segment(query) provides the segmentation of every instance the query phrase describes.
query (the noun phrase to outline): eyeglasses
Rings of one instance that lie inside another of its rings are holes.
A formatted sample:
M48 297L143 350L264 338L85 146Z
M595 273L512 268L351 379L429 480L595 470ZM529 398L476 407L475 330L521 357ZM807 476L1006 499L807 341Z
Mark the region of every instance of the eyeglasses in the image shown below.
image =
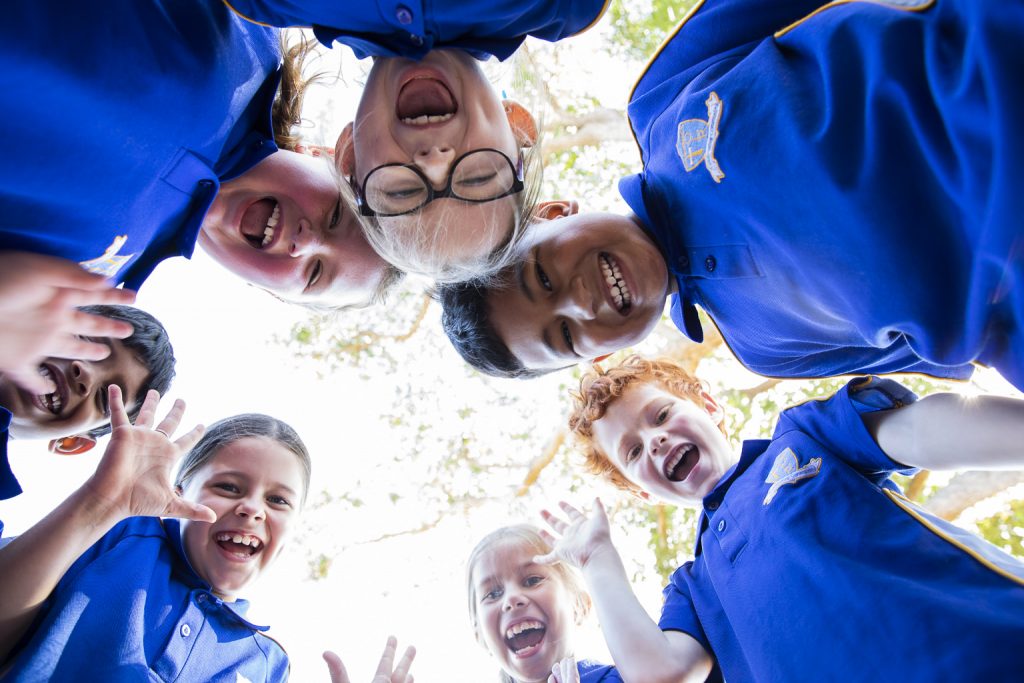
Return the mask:
M496 149L482 148L468 152L456 159L449 171L445 188L436 191L427 177L416 165L395 163L378 166L368 174L361 188L352 180L361 216L392 217L413 213L434 200L449 197L472 203L486 203L524 190L522 153L515 165L508 156Z

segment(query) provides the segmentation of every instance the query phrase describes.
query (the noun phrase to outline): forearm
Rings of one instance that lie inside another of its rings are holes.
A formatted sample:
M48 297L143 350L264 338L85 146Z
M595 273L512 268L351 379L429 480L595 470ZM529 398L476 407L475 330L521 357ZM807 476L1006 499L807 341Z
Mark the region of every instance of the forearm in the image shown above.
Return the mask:
M892 459L906 465L936 470L951 469L1024 469L1024 401L998 396L963 397L955 394L944 393L931 395L901 409L863 415L864 421L881 449Z
M639 602L633 591L620 557L614 547L609 544L602 552L594 554L583 569L583 574L591 594L609 650L623 680L629 683L675 683L704 680L709 672L709 658L696 641L686 636L671 640L659 627ZM681 643L683 639L693 642Z
M0 620L0 660L6 657L30 625L40 606L77 558L122 518L108 504L92 495L84 485L41 521L0 549Z

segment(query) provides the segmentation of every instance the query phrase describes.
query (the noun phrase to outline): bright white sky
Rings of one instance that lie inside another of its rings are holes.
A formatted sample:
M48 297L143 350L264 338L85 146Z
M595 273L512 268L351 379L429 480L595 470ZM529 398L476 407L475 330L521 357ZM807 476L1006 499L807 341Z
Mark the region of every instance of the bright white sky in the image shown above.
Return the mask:
M416 527L415 505L375 506L372 513L320 519L246 596L252 600L252 620L273 625L271 632L291 654L294 681L324 681L328 678L319 653L334 648L345 660L354 683L369 681L386 635L397 634L401 647L411 642L421 650L414 668L417 680L473 683L495 679L497 670L483 649L474 644L467 617L463 561L474 543L486 533L508 522L539 521L535 511L520 509L510 494L501 504L454 516L430 532L367 545L352 545L386 531ZM372 501L392 490L415 490L416 481L397 481L394 467L383 471L378 464L402 455L404 444L394 442L379 414L390 402L401 375L375 381L347 368L321 378L314 363L298 360L273 339L286 336L293 323L306 317L305 310L285 305L233 278L198 249L192 261L164 262L143 288L137 304L155 314L168 328L178 356L177 378L170 396L185 398L189 405L185 423L209 422L248 410L273 414L294 426L309 446L315 461L310 501L323 489L338 494L352 490ZM83 481L95 466L102 449L71 459L48 454L40 442L11 443L11 461L27 493L0 506L0 515L12 535L23 531ZM584 41L596 41L600 36L593 32L580 38L580 62L564 57L563 68L578 69L608 105L622 107L633 76L609 77L614 68ZM311 119L327 106L337 113L323 138L330 144L354 110L360 66L348 59L343 70L349 85L315 95L307 110ZM502 388L535 402L538 433L553 430L562 413L557 398L558 377L533 382L501 384ZM469 379L454 352L447 348L441 358L423 359L460 395L471 396L484 390L478 380ZM608 661L607 651L593 622L579 633L577 655ZM334 557L327 580L310 581L306 556L323 551ZM637 587L646 605L656 615L660 601L660 586L653 582ZM625 557L645 554L643 534L639 538L619 539ZM595 492L581 491L572 499L586 503ZM425 325L438 326L435 306ZM526 464L536 453L522 453L521 461Z

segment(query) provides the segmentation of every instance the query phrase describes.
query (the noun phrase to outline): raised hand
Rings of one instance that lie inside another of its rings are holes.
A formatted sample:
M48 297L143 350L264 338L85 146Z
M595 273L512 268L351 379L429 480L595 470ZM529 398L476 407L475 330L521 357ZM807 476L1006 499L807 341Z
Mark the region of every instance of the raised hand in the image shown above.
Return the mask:
M133 426L130 422L123 403L121 389L116 385L111 385L108 390L112 431L111 439L96 471L86 485L99 504L107 506L110 515L121 519L136 516L167 516L211 522L216 520L216 514L209 508L180 498L173 489L171 474L177 461L197 443L203 432L203 426L197 426L176 440L170 439L183 417L185 405L179 398L164 419L154 428L155 415L160 398L156 391L149 391Z
M551 674L548 679L547 683L580 683L580 678L578 669L574 657L570 655L558 661L553 665Z
M548 554L535 557L534 561L540 564L553 564L559 562L564 562L582 570L596 553L614 549L611 542L608 518L600 500L595 498L593 511L588 517L571 505L563 501L558 504L567 519L563 519L545 509L540 512L544 520L558 536L542 529L541 534L553 549Z
M40 254L0 251L0 334L0 370L7 378L30 392L45 393L54 390L38 373L38 365L46 356L99 361L109 355L109 346L84 340L81 336L124 338L134 333L129 323L79 311L76 307L95 304L129 304L134 301L135 292L113 288L103 277L87 272L75 263L64 259Z
M409 671L416 653L415 648L411 646L407 648L397 666L393 666L397 648L397 638L390 636L387 642L376 672L371 683L413 683L413 676ZM342 660L338 655L331 651L324 651L323 657L328 667L332 683L351 683Z

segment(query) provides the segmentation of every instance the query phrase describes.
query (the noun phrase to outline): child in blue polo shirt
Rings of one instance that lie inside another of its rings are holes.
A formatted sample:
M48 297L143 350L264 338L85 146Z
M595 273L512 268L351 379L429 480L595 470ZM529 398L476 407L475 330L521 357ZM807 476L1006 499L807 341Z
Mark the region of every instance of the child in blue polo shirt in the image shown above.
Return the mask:
M254 21L275 26L310 26L324 45L339 43L349 46L359 58L375 57L354 122L343 132L336 151L341 172L353 185L368 240L383 257L403 270L418 272L440 281L456 281L489 274L508 261L512 246L529 220L534 194L523 187L539 185L539 174L529 173L537 130L531 114L517 102L502 99L483 74L477 60L509 58L528 35L553 42L583 32L598 21L607 7L607 0L565 3L534 0L527 2L472 2L446 0L428 3L303 3L301 8L274 0L245 0L229 3L239 14ZM431 202L453 197L462 201Z
M310 475L310 456L296 433L285 423L261 414L240 415L215 423L200 440L201 426L171 442L185 407L180 400L153 429L159 395L149 391L134 427L128 420L117 385L109 389L113 435L95 475L45 519L0 550L0 647L6 660L6 675L19 680L69 680L79 677L85 666L93 680L134 680L156 676L162 680L217 681L282 681L287 677L289 665L284 649L262 633L267 629L244 618L248 604L237 595L272 563L287 542L307 495ZM171 470L184 451L186 455L172 483Z
M902 495L889 475L927 468L1019 468L1024 434L1024 401L992 396L965 399L949 393L920 399L897 383L868 376L853 380L829 399L812 401L783 411L771 440L746 441L738 455L730 448L723 425L723 410L697 380L676 364L633 357L614 368L585 375L569 423L584 447L588 470L643 498L701 507L694 559L672 574L659 623L652 621L634 597L621 561L610 539L607 519L599 500L589 517L562 503L568 521L544 511L545 518L560 537L538 563L563 561L580 568L590 590L615 664L626 680L660 681L719 680L874 680L929 681L966 677L975 680L1012 680L1019 674L1019 647L1024 638L1024 564L977 537L927 513Z
M475 546L467 562L467 584L470 615L476 639L500 665L502 683L613 683L622 681L614 667L583 660L577 662L573 653L573 631L589 612L591 603L577 572L562 564L542 567L533 560L536 555L549 553L552 549L536 527L525 523L497 529L486 536Z
M672 320L693 341L703 340L697 306L708 312L736 357L756 373L780 377L814 377L859 372L916 371L953 379L969 377L973 360L992 366L1024 390L1021 216L1024 212L1024 136L1016 122L1024 118L1024 59L1018 45L1024 33L1024 6L971 1L822 3L813 0L753 4L747 0L699 3L655 56L632 93L629 114L645 168L619 185L635 215L577 214L568 202L546 206L541 217L559 218L557 225L540 225L502 292L469 285L444 294L449 335L467 360L485 372L526 376L602 355L638 342L660 318L666 297L672 297Z
M94 360L74 360L51 356L35 360L25 373L33 373L43 388L25 387L19 377L0 370L0 501L21 494L22 489L10 467L7 454L7 439L50 439L50 451L67 455L83 453L91 449L98 438L110 432L110 417L107 402L107 388L112 385L120 387L132 418L141 410L143 396L151 389L161 392L168 390L174 375L175 357L166 330L153 316L139 309L126 306L95 305L77 309L82 316L127 326L131 333L123 338L90 337L90 343L102 349ZM9 327L6 323L0 334L1 346L7 346Z

